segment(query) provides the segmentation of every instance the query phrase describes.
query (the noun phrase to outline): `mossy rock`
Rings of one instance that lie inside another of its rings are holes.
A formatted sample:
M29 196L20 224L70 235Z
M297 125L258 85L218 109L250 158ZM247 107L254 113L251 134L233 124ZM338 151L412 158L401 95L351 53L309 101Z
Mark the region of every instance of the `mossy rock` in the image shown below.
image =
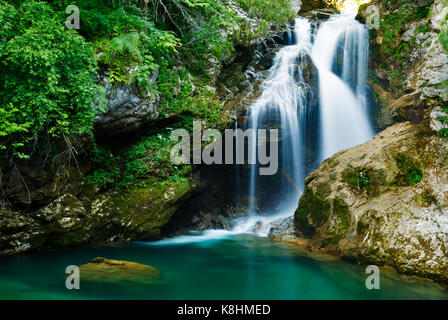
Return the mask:
M404 186L409 186L417 184L423 180L423 166L419 161L412 158L406 155L402 154L398 154L395 159L399 169L400 170L395 182L397 185Z
M311 188L307 187L300 201L299 206L295 214L295 224L297 229L302 232L305 236L310 237L314 234L316 229L325 223L328 219L330 212L330 203L326 200L324 195L316 193Z
M347 234L350 228L351 224L351 216L349 208L346 203L342 200L338 199L335 199L333 203L333 210L334 214L337 219L338 223L338 232L337 234L340 239L344 238Z
M194 187L193 183L187 179L181 179L177 181L172 181L160 182L148 179L143 187L133 187L127 193L123 194L116 193L108 195L108 199L102 208L102 211L110 215L112 220L107 229L99 227L98 232L108 232L102 238L120 235L126 235L126 238L144 240L151 240L161 238L161 228L168 223L184 199L186 199Z
M134 262L108 259L102 257L98 257L91 260L92 262L79 266L81 283L83 281L105 283L112 283L133 282L141 284L151 284L157 281L160 277L160 271L154 267Z

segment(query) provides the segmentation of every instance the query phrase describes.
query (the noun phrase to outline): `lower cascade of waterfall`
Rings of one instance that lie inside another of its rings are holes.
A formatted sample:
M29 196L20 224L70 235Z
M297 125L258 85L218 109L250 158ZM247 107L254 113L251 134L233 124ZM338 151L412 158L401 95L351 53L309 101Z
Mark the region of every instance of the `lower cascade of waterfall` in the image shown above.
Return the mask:
M235 220L232 232L253 232L264 236L268 234L272 222L293 215L304 188L304 181L307 174L325 159L344 149L363 143L373 138L374 131L368 117L368 105L366 97L369 43L367 28L355 20L355 15L340 14L320 23L303 18L296 19L294 27L286 33L288 44L277 53L272 66L261 88L262 93L252 106L245 127L255 129L277 127L280 133L279 146L279 171L275 178L262 177L258 175L257 165L252 165L249 169L248 186L237 186L241 190L247 187L249 198L249 216ZM275 199L267 204L260 204L260 199L266 198L264 189L268 187L275 193ZM258 146L254 143L252 152L253 156Z

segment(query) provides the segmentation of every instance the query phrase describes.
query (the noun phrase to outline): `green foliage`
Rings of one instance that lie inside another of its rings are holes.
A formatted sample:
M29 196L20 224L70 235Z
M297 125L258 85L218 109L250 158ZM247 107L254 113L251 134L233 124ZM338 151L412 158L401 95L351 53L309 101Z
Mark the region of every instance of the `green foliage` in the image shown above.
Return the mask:
M423 34L430 32L429 26L429 22L427 22L423 25L419 26L416 30L417 33L425 33Z
M445 21L441 24L445 29L440 32L438 36L440 42L445 51L448 53L448 13L445 17ZM448 140L448 129L444 128L439 131L440 136L444 137ZM448 91L448 79L447 79L442 82L441 86L445 88L446 91ZM448 123L448 117L444 117L440 120L446 123ZM445 0L443 4L445 8L447 5L448 7L448 0ZM445 113L448 113L448 107L444 108Z
M345 173L344 178L345 181L351 185L354 189L361 190L367 187L371 184L367 171L360 168L356 168Z
M0 23L2 27L0 34L0 85L2 89L0 93L0 121L1 125L0 136L0 148L7 151L1 155L8 157L16 155L22 157L27 151L27 143L43 134L56 138L63 134L78 135L89 134L92 129L94 116L99 110L93 105L99 96L99 90L95 83L95 64L92 47L74 31L70 31L65 28L63 16L54 12L48 4L35 1L26 1L17 7L0 1Z
M448 53L448 29L445 29L445 30L439 33L439 40L446 52L447 51Z
M249 17L253 18L264 19L268 22L286 23L287 19L295 17L295 13L292 9L289 0L266 1L262 0L237 0L241 7L248 13Z
M104 92L97 86L96 74L108 72L110 82L130 84L135 82L142 92L160 96L159 112L162 116L169 115L178 121L177 125L191 130L193 119L206 120L209 127L215 125L221 112L221 106L214 91L209 86L211 76L206 70L219 66L221 61L230 58L237 44L246 44L266 30L272 22L282 24L295 15L288 0L273 1L263 0L237 0L236 4L248 12L249 17L259 19L260 24L255 27L235 10L235 3L227 0L152 0L147 3L139 0L79 0L74 3L70 0L22 0L10 1L0 0L0 67L2 71L0 75L0 137L1 163L18 157L26 158L32 149L41 149L37 143L44 138L58 154L61 144L53 143L68 138L92 135L94 117L104 108ZM144 181L149 173L166 180L182 179L185 168L173 167L167 157L169 148L168 131L159 129L143 139L120 157L98 148L92 154L95 170L87 178L88 182L104 188L116 186L126 188ZM80 8L81 30L66 30L66 6L76 4ZM157 71L159 76L155 83L151 80Z
M418 168L414 167L415 168L410 168L406 171L405 176L405 180L407 185L413 185L418 183L423 179L423 175L422 171Z
M401 154L396 157L397 164L400 171L397 177L396 182L400 185L409 186L414 185L422 181L423 177L423 173L421 164L417 162L410 158L409 158L402 154Z
M98 64L104 69L108 70L111 74L110 81L115 82L130 82L136 78L138 85L150 90L149 79L154 70L165 66L172 61L180 42L173 31L160 29L155 26L155 22L147 18L139 6L139 1L118 1L80 0L77 4L80 9L81 24L80 33L93 44L95 51L99 55ZM58 0L52 5L62 11L72 2L65 0ZM129 70L138 69L135 73Z
M170 158L170 153L173 142L170 141L169 134L169 128L159 132L154 132L150 135L141 139L138 143L134 145L121 157L117 156L113 156L110 152L103 149L96 149L93 156L94 161L99 168L85 178L87 182L101 188L118 187L125 189L135 186L145 187L145 179L151 176L159 177L159 181L178 181L184 178L184 170L189 166L176 166L171 163Z
M350 187L354 191L359 193L363 192L370 197L374 197L378 195L380 191L380 187L386 184L384 172L381 169L376 171L370 169L358 168L350 168L345 171L343 175L343 179Z
M0 108L0 142L3 139L11 139L9 145L4 144L0 144L0 150L3 151L10 149L20 158L28 158L29 156L22 153L16 150L23 148L26 142L30 140L29 134L30 128L33 124L32 121L17 121L21 116L21 111L19 108L15 108L11 103L3 108Z
M167 64L166 61L170 60L172 55L176 53L176 48L179 44L179 41L172 32L157 30L152 23L145 23L145 31L126 33L115 37L111 39L102 39L97 44L97 50L102 53L99 59L99 63L105 66L111 73L115 75L114 81L123 82L126 80L126 75L133 74L128 71L133 68L137 69L136 77L138 85L150 89L149 79L154 71ZM155 62L157 56L159 63ZM117 79L117 75L122 77Z
M442 128L439 132L439 134L440 136L445 138L448 139L448 129L446 128Z
M193 118L205 119L210 126L213 126L216 122L220 113L221 106L214 93L208 89L206 85L193 78L189 72L183 68L169 70L162 70L159 76L159 81L158 92L162 98L160 104L159 110L164 114L174 113L178 115L183 119L186 120L183 127L191 130Z

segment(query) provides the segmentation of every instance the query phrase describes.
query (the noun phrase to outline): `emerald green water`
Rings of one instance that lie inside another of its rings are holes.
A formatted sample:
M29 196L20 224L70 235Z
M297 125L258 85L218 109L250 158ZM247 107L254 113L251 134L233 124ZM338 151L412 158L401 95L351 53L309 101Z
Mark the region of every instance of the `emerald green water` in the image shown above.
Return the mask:
M171 242L143 243L96 247L85 247L66 250L38 252L0 258L0 299L7 299L448 299L448 290L428 281L410 279L381 271L381 290L367 290L365 286L365 268L330 257L311 255L295 247L272 242L268 239L250 235L223 234L217 237L210 237L207 233L200 236L180 237ZM83 282L81 273L81 289L70 291L65 288L65 268L69 265L82 265L99 256L114 259L133 261L154 266L162 272L160 282L151 285L134 283L98 284Z

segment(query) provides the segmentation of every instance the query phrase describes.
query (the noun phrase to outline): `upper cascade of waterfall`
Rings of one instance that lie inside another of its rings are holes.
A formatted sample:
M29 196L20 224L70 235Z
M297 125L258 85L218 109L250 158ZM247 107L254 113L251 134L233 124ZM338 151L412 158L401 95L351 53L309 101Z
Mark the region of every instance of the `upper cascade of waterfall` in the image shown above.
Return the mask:
M321 161L344 149L366 142L372 138L374 134L372 126L368 118L368 107L366 97L369 45L368 31L365 26L356 21L353 13L334 16L321 24L315 37L315 41L312 51L312 58L319 71L321 132L322 137L321 146Z

